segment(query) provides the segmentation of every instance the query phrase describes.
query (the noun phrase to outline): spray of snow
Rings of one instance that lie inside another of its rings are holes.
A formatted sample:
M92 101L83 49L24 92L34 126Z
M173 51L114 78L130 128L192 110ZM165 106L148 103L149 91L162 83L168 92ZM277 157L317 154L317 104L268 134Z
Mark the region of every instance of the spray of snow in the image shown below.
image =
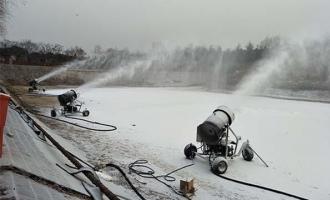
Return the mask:
M328 56L330 51L330 38L323 39L302 41L298 42L286 41L282 44L269 55L255 65L255 69L242 79L234 94L243 95L263 94L272 95L276 89L281 89L285 92L292 90L302 91L303 90L313 90L317 89L322 90L329 90L330 76L329 70L330 68L329 64L330 60Z
M240 95L244 95L253 94L258 92L264 88L269 86L270 83L268 81L270 76L276 72L283 69L284 63L288 58L288 53L284 51L282 51L277 53L277 55L273 56L270 58L266 60L264 60L258 63L257 69L249 75L245 77L239 85L237 90L233 94Z
M73 61L57 68L57 69L50 72L49 73L42 76L37 79L40 82L44 81L50 78L60 74L64 72L73 67L82 66L83 61L80 61L76 60L74 61Z
M131 60L126 60L118 61L118 65L111 68L107 71L103 73L92 81L84 84L76 89L81 93L91 88L94 88L106 85L113 82L118 81L124 84L128 84L138 82L142 82L146 79L151 79L155 77L160 71L164 70L165 63L167 62L170 55L173 51L166 48L156 48L150 52L145 54L145 56ZM97 62L93 65L100 64L101 60L105 60L105 62L111 61L111 57L104 54L102 59Z
M98 54L93 54L95 55L92 55L83 60L75 60L71 62L65 64L50 72L49 73L42 76L37 79L40 82L44 81L55 76L63 73L70 69L85 69L98 67L102 66L106 66L110 65L109 62L109 58L103 54L97 55Z
M225 68L223 65L223 52L220 56L219 61L214 66L213 70L211 70L211 74L210 75L211 79L209 88L211 89L224 88L226 87L226 75Z
M93 81L86 83L76 89L80 92L83 92L91 88L94 88L103 85L119 78L125 77L130 79L138 71L145 71L150 68L151 64L151 60L144 60L142 61L137 61L130 63L129 64L125 66L121 66L121 65L108 71L104 73Z
M215 89L224 82L220 80L222 74L222 53L221 49L198 47L188 47L183 49L178 47L175 48L164 45L154 46L149 52L142 53L142 56L133 57L131 56L124 57L110 52L104 55L109 61L109 63L119 63L107 68L103 67L102 70L107 69L107 72L98 77L93 81L82 86L80 88L96 87L108 84L117 85L131 85L174 86L188 86L197 85Z

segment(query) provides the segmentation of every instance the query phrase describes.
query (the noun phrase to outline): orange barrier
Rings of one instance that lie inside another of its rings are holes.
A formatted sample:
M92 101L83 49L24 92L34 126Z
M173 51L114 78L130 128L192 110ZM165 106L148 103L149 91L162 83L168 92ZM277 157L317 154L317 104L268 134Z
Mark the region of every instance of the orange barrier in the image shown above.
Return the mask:
M0 158L2 157L2 153L3 139L3 133L6 120L8 105L8 101L9 103L10 96L2 93L0 93Z

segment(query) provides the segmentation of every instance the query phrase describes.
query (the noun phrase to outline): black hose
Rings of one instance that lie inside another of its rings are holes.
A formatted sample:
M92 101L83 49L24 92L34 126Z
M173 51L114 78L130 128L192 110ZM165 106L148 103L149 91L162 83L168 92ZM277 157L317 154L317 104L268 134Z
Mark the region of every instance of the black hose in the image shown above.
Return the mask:
M270 188L263 186L250 183L234 179L218 174L213 171L212 171L215 175L226 180L241 184L265 190L276 193L280 194L294 198L301 200L309 200L306 198L302 197L288 193L278 190Z
M128 178L123 170L118 166L114 164L110 163L106 164L107 167L112 167L118 170L123 176L132 189L140 198L140 199L145 200L145 199L139 192L136 188L131 182Z
M190 199L189 197L176 189L172 186L166 183L165 181L169 182L172 182L176 180L175 177L169 175L175 172L190 166L194 165L193 163L179 168L172 171L171 172L164 175L162 175L154 176L155 172L151 167L147 166L148 162L147 160L136 160L135 162L131 163L128 165L129 171L130 173L134 173L141 177L146 178L151 178L155 179L169 188L176 194L184 197L188 199ZM161 180L161 179L162 178L166 181ZM146 170L141 170L144 169Z
M99 131L108 132L117 130L117 127L113 125L97 122L92 121L84 119L79 118L71 117L64 115L67 118L77 120L83 121L87 122L91 124L96 124L101 126L110 127L110 129L98 129L92 128L85 126L79 125L79 124L64 120L56 118L55 118L45 115L37 113L31 112L32 114L47 118L58 121L76 126L80 128L81 128L94 131Z
M76 159L89 167L95 171L97 171L96 167L88 163L79 157L74 154L70 152L67 152L72 156L76 158Z

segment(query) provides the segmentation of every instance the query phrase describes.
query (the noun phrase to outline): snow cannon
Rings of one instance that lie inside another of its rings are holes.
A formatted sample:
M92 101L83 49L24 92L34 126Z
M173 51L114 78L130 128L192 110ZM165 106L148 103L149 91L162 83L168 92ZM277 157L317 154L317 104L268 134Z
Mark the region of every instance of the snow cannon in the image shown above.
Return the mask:
M58 100L61 106L64 106L69 105L77 99L78 97L77 93L74 90L70 90L64 93L65 94L58 95Z
M52 117L56 117L59 112L62 115L72 114L81 113L85 117L89 115L89 111L85 108L82 112L82 106L84 103L78 100L77 99L79 95L75 90L70 90L62 94L57 97L59 102L62 107L60 110L53 108L51 111L51 115Z
M28 92L33 93L31 92L36 92L41 91L45 92L45 89L43 88L39 88L39 83L38 79L34 79L30 81L29 80L29 85L30 87L28 88Z
M234 114L228 107L224 106L220 106L215 110L213 112L204 122L197 127L197 137L196 141L199 142L204 142L209 145L216 145L220 138L222 138L225 133L226 129L226 125L227 126L231 125L235 118Z
M197 127L197 136L196 141L202 145L198 148L193 144L191 143L185 146L184 150L184 154L187 159L194 159L196 155L208 161L211 168L211 171L217 174L224 174L228 167L228 158L233 159L237 157L242 154L243 158L247 161L251 161L254 156L254 152L250 146L248 140L242 144L239 151L237 151L239 143L241 137L236 135L230 126L233 122L235 118L234 114L228 107L224 106L220 106L213 111L213 112L204 122Z

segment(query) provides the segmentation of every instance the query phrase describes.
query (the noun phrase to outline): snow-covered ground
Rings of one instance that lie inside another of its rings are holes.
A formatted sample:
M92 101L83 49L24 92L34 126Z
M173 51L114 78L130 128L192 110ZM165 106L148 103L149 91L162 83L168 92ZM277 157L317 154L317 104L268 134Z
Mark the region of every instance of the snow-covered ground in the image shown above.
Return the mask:
M197 184L197 191L194 199L291 199L285 196L241 185L224 180L212 174L207 161L197 158L192 161L185 159L183 152L185 145L191 142L195 143L197 126L205 120L218 105L226 105L234 111L236 118L231 127L244 140L249 139L251 145L264 159L270 167L265 167L256 156L252 162L245 162L241 157L231 162L225 176L280 190L310 199L330 199L330 160L328 154L330 150L330 104L287 100L283 100L260 97L250 97L208 92L193 88L98 88L89 90L81 95L80 99L84 101L91 114L87 119L113 124L118 127L118 131L107 133L95 133L101 138L93 144L86 142L86 148L100 155L109 153L111 158L123 164L128 164L138 159L147 159L158 173L165 173L192 162L194 166L182 170L175 174L179 180L194 177ZM140 186L142 190L148 188L170 196L170 198L179 198L169 190L169 189L155 181L147 180L148 184ZM47 93L58 94L67 90L51 90ZM180 182L171 183L178 188Z

